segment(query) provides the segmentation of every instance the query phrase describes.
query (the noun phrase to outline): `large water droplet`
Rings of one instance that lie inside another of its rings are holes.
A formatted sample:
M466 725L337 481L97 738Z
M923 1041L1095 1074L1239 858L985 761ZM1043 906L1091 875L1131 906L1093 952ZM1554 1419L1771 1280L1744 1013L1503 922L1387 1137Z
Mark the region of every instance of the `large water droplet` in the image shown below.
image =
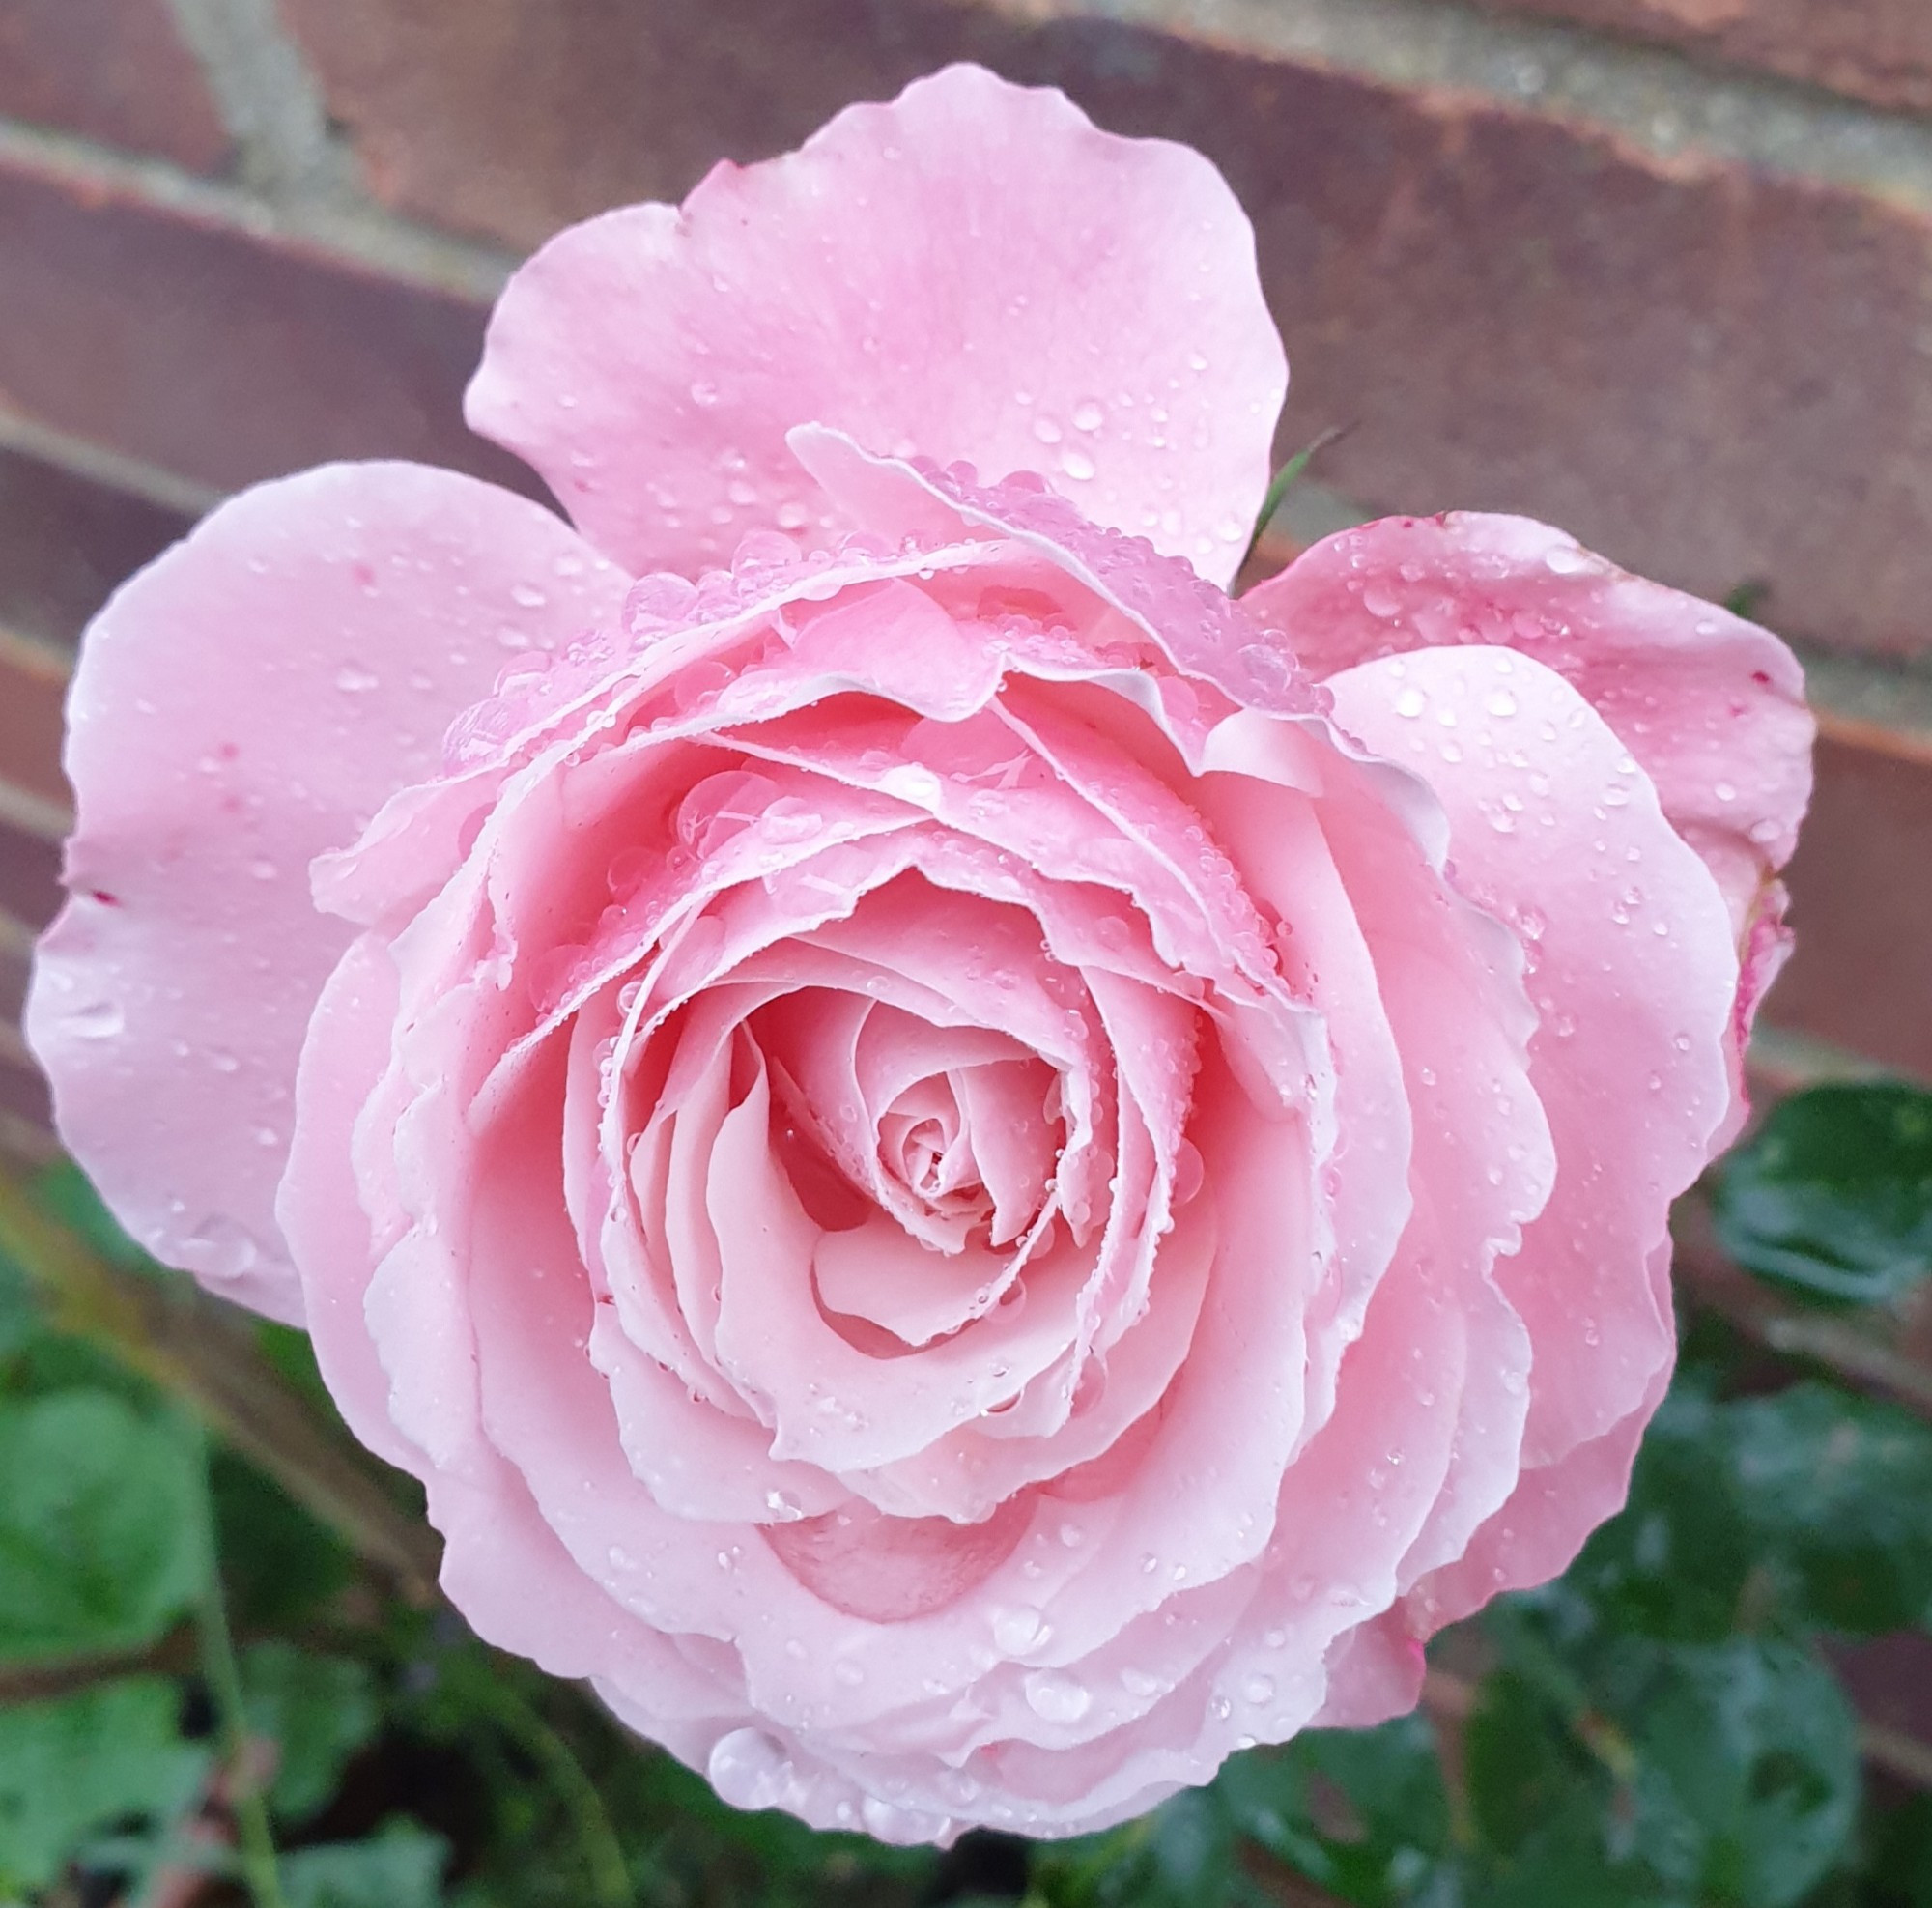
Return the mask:
M125 1012L120 1004L112 1001L100 1001L76 1010L67 1016L65 1022L68 1031L82 1039L99 1039L118 1038L125 1030Z
M778 1806L793 1786L793 1770L778 1742L761 1731L746 1727L726 1734L715 1745L707 1761L707 1774L712 1786L726 1803L741 1809L753 1810Z
M1049 1633L1039 1610L1029 1606L997 1611L993 1619L994 1641L1002 1653L1016 1658L1041 1641Z
M1079 1721L1092 1705L1092 1692L1076 1679L1063 1672L1052 1670L1036 1670L1025 1678L1023 1687L1029 1706L1045 1721L1062 1723L1071 1723Z

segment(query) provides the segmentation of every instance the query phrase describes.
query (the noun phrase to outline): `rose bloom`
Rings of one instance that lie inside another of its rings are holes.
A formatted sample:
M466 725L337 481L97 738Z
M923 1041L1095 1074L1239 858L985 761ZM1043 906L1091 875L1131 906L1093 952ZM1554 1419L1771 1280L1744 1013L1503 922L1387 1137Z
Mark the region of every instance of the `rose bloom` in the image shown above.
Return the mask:
M980 1823L1058 1836L1126 1818L1248 1746L1411 1706L1427 1637L1502 1590L1548 1579L1614 1508L1673 1361L1666 1210L1740 1122L1740 1043L1784 944L1776 881L1807 794L1810 726L1794 659L1767 633L1506 516L1388 521L1328 539L1236 603L1225 595L1264 493L1286 371L1238 205L1199 155L1100 133L1062 97L957 67L837 118L798 153L565 231L516 274L496 312L469 416L545 477L572 519L466 477L400 463L332 466L240 495L119 593L89 632L71 697L70 903L42 945L28 1022L70 1145L137 1239L220 1294L309 1328L328 1385L362 1440L425 1482L449 1596L484 1637L577 1678L738 1803L916 1841Z

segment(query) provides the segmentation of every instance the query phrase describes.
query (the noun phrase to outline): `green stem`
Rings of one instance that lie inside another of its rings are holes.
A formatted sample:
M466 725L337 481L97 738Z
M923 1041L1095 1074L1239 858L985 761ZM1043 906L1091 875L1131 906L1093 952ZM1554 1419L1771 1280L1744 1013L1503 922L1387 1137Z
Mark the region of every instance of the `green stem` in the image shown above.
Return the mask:
M215 1712L229 1773L229 1805L236 1825L241 1870L255 1908L286 1908L266 1802L251 1767L250 1743L243 1694L227 1614L215 1540L214 1508L206 1437L198 1420L185 1408L179 1413L197 1450L203 1482L203 1574L195 1610L204 1674Z
M506 1681L495 1675L481 1674L469 1680L473 1686L469 1691L517 1746L531 1757L572 1820L588 1867L596 1908L634 1908L635 1899L625 1857L599 1792L564 1738Z

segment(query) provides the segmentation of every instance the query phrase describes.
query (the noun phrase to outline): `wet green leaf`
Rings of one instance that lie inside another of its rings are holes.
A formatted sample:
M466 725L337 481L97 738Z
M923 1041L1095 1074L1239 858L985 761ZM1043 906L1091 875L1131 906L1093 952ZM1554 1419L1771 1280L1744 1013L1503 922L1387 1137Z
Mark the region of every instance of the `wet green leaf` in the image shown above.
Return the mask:
M1844 1854L1861 1800L1857 1723L1835 1679L1813 1655L1791 1644L1740 1639L1719 1645L1676 1650L1629 1723L1639 1754L1638 1817L1646 1844L1676 1842L1694 1850L1698 1888L1710 1899L1746 1908L1791 1908Z
M445 1840L400 1817L386 1823L377 1835L363 1841L318 1845L283 1856L279 1868L288 1908L438 1908L441 1900L441 1878L449 1854Z
M1775 1109L1754 1140L1733 1156L1718 1184L1714 1209L1720 1241L1747 1269L1813 1299L1833 1303L1875 1303L1898 1296L1932 1271L1932 1095L1903 1083L1824 1085L1793 1096Z
M1731 1634L1754 1562L1756 1538L1733 1487L1730 1409L1715 1402L1700 1386L1680 1380L1656 1415L1640 1447L1625 1510L1594 1533L1564 1581L1588 1601L1592 1618L1615 1627L1677 1641L1714 1641Z
M212 1454L211 1478L224 1580L236 1622L245 1626L282 1625L300 1619L339 1592L355 1576L355 1556L339 1538L250 1464L219 1448Z
M352 1659L307 1654L281 1640L256 1644L242 1654L241 1667L250 1729L276 1744L277 1759L269 1800L278 1816L296 1821L314 1813L331 1797L347 1761L374 1736L380 1721L374 1679L365 1666Z
M1772 1397L1740 1401L1723 1410L1731 1477L1758 1568L1776 1579L1794 1622L1872 1635L1932 1620L1932 1425L1897 1407L1822 1383L1803 1382Z
M0 1889L42 1887L56 1876L89 1837L126 1821L167 1819L185 1808L204 1779L210 1759L206 1748L182 1742L178 1728L179 1698L173 1684L160 1679L139 1678L107 1683L65 1698L0 1707Z
M1412 1900L1449 1849L1449 1811L1433 1730L1426 1719L1411 1715L1371 1729L1308 1731L1281 1749L1260 1750L1230 1760L1217 1782L1233 1823L1270 1853L1350 1901L1372 1907Z
M137 1648L157 1638L189 1604L197 1589L202 1554L198 1464L173 1420L143 1415L121 1398L102 1391L72 1389L23 1402L0 1401L0 1659L34 1659Z

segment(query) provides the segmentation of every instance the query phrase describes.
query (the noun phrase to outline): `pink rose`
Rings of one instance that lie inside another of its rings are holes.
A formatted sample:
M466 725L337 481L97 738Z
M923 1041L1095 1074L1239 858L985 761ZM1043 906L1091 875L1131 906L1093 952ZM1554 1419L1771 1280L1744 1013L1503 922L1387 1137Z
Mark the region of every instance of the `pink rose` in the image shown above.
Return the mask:
M370 1446L425 1480L452 1598L485 1637L577 1677L738 1802L916 1840L976 1822L1062 1835L1125 1818L1252 1743L1399 1712L1417 1696L1421 1639L1502 1589L1548 1578L1610 1510L1672 1363L1666 1210L1737 1124L1739 1041L1783 945L1776 882L1806 797L1809 729L1793 658L1768 634L1507 517L1386 522L1329 540L1236 605L1224 595L1263 492L1285 370L1237 204L1198 155L1097 132L1065 100L958 67L836 119L799 153L563 233L515 277L496 315L469 414L546 476L576 523L466 478L405 465L334 466L239 496L121 592L91 631L72 698L71 902L43 946L30 1020L70 1143L137 1237L217 1291L308 1327L342 1410Z

